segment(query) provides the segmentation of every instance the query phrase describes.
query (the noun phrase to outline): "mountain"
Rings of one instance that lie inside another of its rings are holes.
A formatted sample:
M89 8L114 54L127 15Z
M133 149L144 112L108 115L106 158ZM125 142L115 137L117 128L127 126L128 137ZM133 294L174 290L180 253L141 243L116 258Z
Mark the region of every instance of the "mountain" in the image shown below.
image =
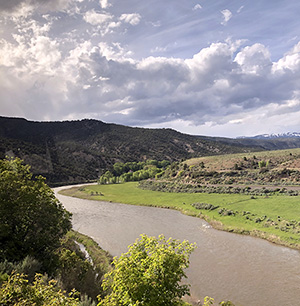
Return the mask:
M300 133L298 132L287 132L289 133L285 133L273 134L275 133L269 134L264 134L258 135L251 137L240 137L238 138L247 139L270 139L287 138L300 138Z
M276 150L289 149L300 148L300 137L290 137L282 135L282 137L260 137L256 136L252 137L241 137L233 139L229 138L213 137L207 137L211 140L213 140L219 143L223 143L229 145L247 147L254 148L258 151L267 150ZM286 135L291 135L290 133Z
M116 162L141 161L149 159L176 161L194 157L229 153L246 152L256 150L250 146L239 143L228 143L202 136L194 136L183 134L171 129L153 129L137 128L105 123L101 121L87 119L75 121L49 122L35 122L20 118L0 117L0 159L7 155L20 157L31 166L32 171L36 174L40 174L46 177L49 184L64 183L74 183L97 179L102 173Z
M0 158L7 156L14 156L22 158L30 166L33 173L45 176L49 185L76 183L97 179L102 173L113 166L117 162L143 161L149 159L178 161L196 157L234 153L297 148L300 147L300 137L254 138L245 138L233 139L227 138L186 135L171 129L157 129L135 128L121 125L105 123L101 121L88 119L73 121L39 122L31 121L21 118L0 117Z

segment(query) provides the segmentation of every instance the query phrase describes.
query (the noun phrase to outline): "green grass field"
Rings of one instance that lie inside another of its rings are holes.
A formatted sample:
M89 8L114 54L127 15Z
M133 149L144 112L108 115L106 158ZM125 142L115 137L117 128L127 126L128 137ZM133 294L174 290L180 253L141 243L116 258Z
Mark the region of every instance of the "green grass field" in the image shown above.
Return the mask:
M209 222L215 228L238 233L248 234L266 239L276 243L295 248L300 249L300 198L296 197L279 195L277 196L251 198L249 195L237 194L177 193L170 193L138 189L138 183L134 182L111 185L93 185L82 187L75 187L62 191L61 194L95 200L116 202L135 205L143 205L170 208L179 210L186 214L203 218ZM195 209L191 204L196 202L201 203L207 203L220 207L214 210ZM218 212L222 207L234 213L231 215L223 215Z

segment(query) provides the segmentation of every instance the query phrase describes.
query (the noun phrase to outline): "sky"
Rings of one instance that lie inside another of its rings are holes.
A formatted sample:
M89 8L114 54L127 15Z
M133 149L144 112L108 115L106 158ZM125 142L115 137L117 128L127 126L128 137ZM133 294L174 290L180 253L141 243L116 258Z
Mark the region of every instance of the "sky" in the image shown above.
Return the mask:
M295 0L186 0L0 0L0 116L20 117L36 121L51 121L93 119L130 126L153 128L172 128L186 134L229 137L250 136L267 133L300 132L300 2Z

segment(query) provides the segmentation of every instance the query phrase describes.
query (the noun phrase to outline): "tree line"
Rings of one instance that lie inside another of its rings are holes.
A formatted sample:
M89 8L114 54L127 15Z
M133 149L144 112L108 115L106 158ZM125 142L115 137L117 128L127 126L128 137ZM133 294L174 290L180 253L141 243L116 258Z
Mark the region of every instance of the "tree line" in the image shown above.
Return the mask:
M139 181L144 180L150 178L158 177L162 176L165 170L170 164L170 162L166 160L161 161L153 160L148 160L144 162L128 162L124 163L118 162L113 165L112 171L107 171L102 175L100 177L98 181L99 184L113 184L126 182L133 181Z

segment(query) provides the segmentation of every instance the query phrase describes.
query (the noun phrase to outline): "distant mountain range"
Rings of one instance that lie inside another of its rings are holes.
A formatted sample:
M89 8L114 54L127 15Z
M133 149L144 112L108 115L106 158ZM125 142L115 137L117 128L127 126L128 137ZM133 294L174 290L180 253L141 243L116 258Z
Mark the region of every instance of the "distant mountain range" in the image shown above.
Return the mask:
M250 137L239 137L237 138L248 139L270 139L287 138L300 138L300 133L298 132L286 132L288 133L284 133L274 134L276 133L268 134L263 134Z
M155 129L137 128L105 123L101 121L88 119L73 121L51 122L35 122L20 118L0 117L0 158L7 156L16 156L22 158L26 163L30 164L33 172L45 176L49 184L78 183L96 179L116 162L142 161L148 159L178 161L201 156L246 152L292 148L300 147L300 138L277 138L272 139L242 138L236 139L200 136L194 136L180 133L171 129Z

